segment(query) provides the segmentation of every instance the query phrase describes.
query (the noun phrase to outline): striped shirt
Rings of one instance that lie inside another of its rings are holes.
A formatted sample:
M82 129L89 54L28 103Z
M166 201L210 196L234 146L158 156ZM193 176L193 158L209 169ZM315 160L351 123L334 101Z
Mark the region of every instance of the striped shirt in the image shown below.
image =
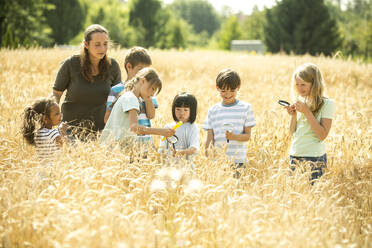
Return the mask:
M42 128L37 131L35 138L36 151L39 159L42 163L49 164L53 163L55 152L59 150L59 148L56 143L56 138L61 135L57 129L52 129Z
M125 88L125 84L124 82L120 82L120 83L112 87L109 94L106 105L106 110L111 111L112 109L112 103L114 103L117 99L119 95ZM140 112L138 116L138 124L143 126L150 127L151 127L151 124L150 119L147 118L146 111L146 106L144 101L140 98L140 102L141 106L140 108ZM143 142L150 141L151 139L151 135L141 135L143 136L138 136L138 140ZM159 108L155 97L152 97L152 101L153 103L155 108Z
M253 111L250 104L239 100L236 100L235 104L229 105L225 105L221 103L216 104L209 109L208 114L203 127L206 131L207 130L213 129L214 139L214 146L221 147L227 144L227 149L226 153L229 158L234 160L235 163L243 163L247 162L246 149L246 144L243 142L232 140L230 140L228 144L224 133L228 130L235 134L240 134L244 133L244 127L252 127L256 125L255 121Z

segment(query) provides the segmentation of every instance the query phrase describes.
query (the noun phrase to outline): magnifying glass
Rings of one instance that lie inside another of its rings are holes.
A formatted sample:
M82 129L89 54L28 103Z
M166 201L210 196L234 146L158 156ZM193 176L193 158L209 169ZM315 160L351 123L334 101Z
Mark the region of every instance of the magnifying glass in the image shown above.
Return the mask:
M180 121L177 123L176 124L173 128L175 130L183 124L183 123L184 122ZM164 141L166 138L167 137L163 137L161 141Z
M279 100L278 103L283 106L290 106L290 103L284 100Z
M223 127L225 129L225 133L227 131L232 132L234 128L233 124L229 123L225 123L224 122ZM229 139L227 139L227 143L229 143Z
M168 143L172 144L173 149L175 150L175 145L178 141L178 137L175 135L168 137L165 139L169 142Z

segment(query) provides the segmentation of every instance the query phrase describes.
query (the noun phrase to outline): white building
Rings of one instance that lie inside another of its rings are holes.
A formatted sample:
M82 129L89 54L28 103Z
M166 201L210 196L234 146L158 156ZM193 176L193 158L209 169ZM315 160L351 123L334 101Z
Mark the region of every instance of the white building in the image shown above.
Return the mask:
M261 40L233 40L231 41L230 50L233 51L247 51L249 52L254 51L257 53L262 53L262 55L265 51L265 47Z

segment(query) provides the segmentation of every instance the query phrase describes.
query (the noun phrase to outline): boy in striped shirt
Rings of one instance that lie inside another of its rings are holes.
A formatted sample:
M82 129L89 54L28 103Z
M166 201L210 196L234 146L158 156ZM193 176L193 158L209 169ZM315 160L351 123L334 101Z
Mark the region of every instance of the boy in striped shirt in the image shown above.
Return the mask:
M237 94L240 88L241 82L239 75L234 70L228 69L223 69L218 75L216 81L216 87L223 101L216 104L209 109L208 114L203 127L207 132L206 147L206 155L211 144L215 146L220 147L227 145L227 149L226 153L229 159L233 160L236 169L243 167L247 161L246 149L247 151L246 142L251 138L251 129L255 124L254 114L250 104L237 99ZM239 177L239 171L234 175Z

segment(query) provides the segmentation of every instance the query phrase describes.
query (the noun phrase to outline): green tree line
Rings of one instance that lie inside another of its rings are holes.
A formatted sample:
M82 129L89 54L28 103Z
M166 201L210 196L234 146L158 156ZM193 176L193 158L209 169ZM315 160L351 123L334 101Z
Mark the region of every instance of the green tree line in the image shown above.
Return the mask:
M320 54L331 55L337 52L347 55L368 59L372 53L372 0L279 0L273 7L259 10L256 6L248 16L241 13L234 13L228 9L218 13L208 0L175 0L168 5L159 0L49 0L3 0L0 11L0 36L1 46L11 48L37 46L45 47L66 44L75 45L80 43L83 37L84 29L91 24L98 23L106 27L114 44L126 47L137 45L164 49L175 48L191 48L230 49L231 40L242 39L262 40L268 52L275 53L279 52L299 54L308 53L314 55Z

